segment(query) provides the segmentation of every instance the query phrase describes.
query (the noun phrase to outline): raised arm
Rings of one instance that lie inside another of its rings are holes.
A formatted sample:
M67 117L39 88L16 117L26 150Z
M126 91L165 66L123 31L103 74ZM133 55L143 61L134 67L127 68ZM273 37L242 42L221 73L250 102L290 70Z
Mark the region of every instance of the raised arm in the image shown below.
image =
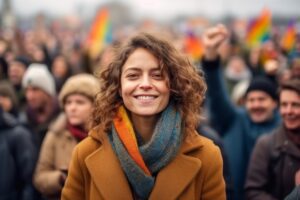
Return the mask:
M216 26L211 28L206 31L203 36L203 42L205 47L204 56L202 62L202 66L205 73L205 76L208 87L207 96L208 94L208 105L211 122L214 128L221 134L226 130L228 126L233 120L232 120L235 116L237 111L230 99L226 89L225 82L222 74L220 56L219 58L218 50L220 46L228 37L228 31L225 26L221 25Z

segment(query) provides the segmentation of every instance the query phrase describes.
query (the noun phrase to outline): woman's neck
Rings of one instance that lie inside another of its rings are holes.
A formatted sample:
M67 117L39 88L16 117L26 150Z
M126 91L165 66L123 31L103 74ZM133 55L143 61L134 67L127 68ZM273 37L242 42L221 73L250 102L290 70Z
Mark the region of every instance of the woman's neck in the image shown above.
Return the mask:
M131 119L133 124L133 126L142 138L145 143L149 141L151 138L153 134L155 127L156 124L159 117L157 116L150 116L144 117L146 116L131 115Z

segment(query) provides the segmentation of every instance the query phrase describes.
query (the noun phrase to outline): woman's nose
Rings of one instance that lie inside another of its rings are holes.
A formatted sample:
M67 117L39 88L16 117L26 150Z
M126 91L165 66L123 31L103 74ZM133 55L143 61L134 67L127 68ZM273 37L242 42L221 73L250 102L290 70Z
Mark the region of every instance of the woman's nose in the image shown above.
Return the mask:
M141 88L145 90L151 89L152 87L151 81L149 77L148 76L144 76L143 78L142 76L140 87Z

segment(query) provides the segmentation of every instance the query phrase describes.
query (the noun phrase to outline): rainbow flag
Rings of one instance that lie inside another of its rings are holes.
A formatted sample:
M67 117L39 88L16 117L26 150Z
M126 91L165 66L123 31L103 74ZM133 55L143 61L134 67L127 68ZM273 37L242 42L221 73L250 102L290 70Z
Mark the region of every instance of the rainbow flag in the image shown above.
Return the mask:
M184 43L185 43L185 52L194 60L192 61L198 62L202 56L203 52L203 46L202 41L198 38L197 38L193 32L188 32L186 35Z
M111 23L109 19L109 12L107 8L103 8L98 11L93 23L92 24L91 29L88 35L87 40L87 44L91 57L96 58L94 57L98 56L101 51L105 46L106 45L111 43L112 41L112 27Z
M293 20L291 20L288 25L288 26L281 39L281 44L280 42L282 49L284 49L287 53L292 52L295 46L296 41L297 33L295 25L295 21Z
M266 41L269 39L270 39L271 33L271 12L267 9L263 9L260 15L256 18L250 21L247 32L246 36L246 40L247 46L251 48L257 46Z

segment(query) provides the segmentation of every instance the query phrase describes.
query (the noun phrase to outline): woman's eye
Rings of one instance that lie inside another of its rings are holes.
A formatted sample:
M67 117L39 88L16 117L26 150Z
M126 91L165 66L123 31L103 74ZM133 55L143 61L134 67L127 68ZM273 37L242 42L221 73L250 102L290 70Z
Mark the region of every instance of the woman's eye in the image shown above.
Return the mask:
M153 78L158 79L162 79L163 77L161 73L154 73L152 76Z
M129 79L134 79L138 77L138 74L128 74L125 76Z

